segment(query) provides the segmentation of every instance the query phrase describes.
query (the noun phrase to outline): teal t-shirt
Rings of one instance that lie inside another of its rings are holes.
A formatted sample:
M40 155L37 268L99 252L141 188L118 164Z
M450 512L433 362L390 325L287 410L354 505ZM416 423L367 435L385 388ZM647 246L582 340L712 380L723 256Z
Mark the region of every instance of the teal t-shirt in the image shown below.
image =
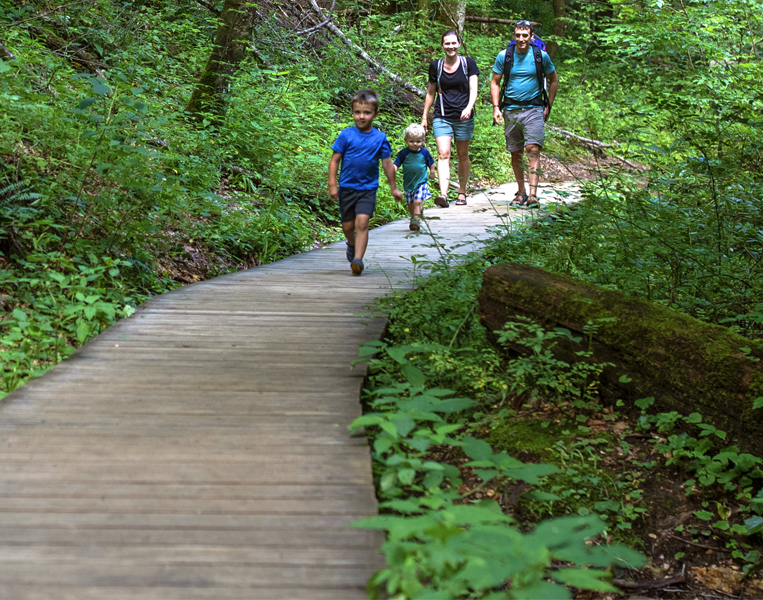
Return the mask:
M412 152L409 148L405 148L398 152L394 162L403 173L403 190L409 192L414 191L423 184L428 182L428 170L431 165L434 164L434 160L426 148L422 148L417 152Z
M506 91L506 98L512 98L519 101L530 101L541 93L535 67L533 51L530 47L527 53L523 54L516 52L516 47L512 46L514 53L514 62L512 66ZM541 51L543 69L545 76L556 70L549 56L545 51ZM506 49L498 54L493 67L493 72L503 75ZM527 106L507 105L504 110L527 108Z

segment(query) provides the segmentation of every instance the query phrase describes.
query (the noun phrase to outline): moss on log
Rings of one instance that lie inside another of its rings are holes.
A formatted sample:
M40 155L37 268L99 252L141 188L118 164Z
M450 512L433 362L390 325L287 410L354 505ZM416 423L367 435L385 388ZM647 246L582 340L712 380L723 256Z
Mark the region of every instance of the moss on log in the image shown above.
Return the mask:
M763 409L753 410L753 399L763 395L763 347L723 327L708 324L662 306L533 267L517 264L502 264L490 268L485 272L479 300L479 314L491 335L516 315L532 318L548 329L563 327L583 337L587 322L597 325L592 337L593 360L600 363L614 363L603 372L602 395L610 401L619 398L631 403L640 398L655 396L654 410L662 412L674 410L685 415L698 411L706 421L729 434L728 442L758 456L763 456ZM571 342L557 344L554 351L558 358L570 363L578 360L573 351L582 349ZM626 383L619 381L623 374L632 380Z

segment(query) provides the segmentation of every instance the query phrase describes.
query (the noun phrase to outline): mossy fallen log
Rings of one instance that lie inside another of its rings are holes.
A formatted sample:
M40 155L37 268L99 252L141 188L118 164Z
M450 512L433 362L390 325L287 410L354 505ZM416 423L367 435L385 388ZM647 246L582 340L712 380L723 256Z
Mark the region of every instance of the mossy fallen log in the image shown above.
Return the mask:
M654 410L660 412L675 411L684 415L699 412L703 420L728 433L727 443L737 445L744 451L763 457L763 408L753 410L753 399L763 395L763 347L722 327L706 323L659 305L529 266L517 264L502 264L490 268L485 272L479 300L479 315L495 341L493 332L501 330L507 321L518 315L530 318L548 328L563 327L588 341L587 323L596 325L591 340L592 360L599 363L613 363L602 374L602 397L610 402L620 398L632 406L635 400L651 396L655 398ZM554 347L556 357L569 363L579 360L573 352L584 348L566 341ZM621 381L623 375L631 379L627 382Z

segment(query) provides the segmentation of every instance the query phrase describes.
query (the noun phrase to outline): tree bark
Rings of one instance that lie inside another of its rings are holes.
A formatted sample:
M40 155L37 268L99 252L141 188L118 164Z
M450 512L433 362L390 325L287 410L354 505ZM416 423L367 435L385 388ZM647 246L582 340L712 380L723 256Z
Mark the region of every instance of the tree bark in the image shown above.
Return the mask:
M528 317L543 325L547 330L562 327L583 338L585 347L566 340L551 349L557 358L570 364L581 359L574 352L588 349L588 340L591 335L592 362L612 364L602 374L602 397L610 402L621 399L631 404L639 398L655 397L654 412L675 411L686 416L697 411L709 423L729 434L723 445L737 444L743 451L763 457L763 409L753 409L754 398L763 396L763 346L719 326L711 325L659 305L529 266L511 263L491 267L485 272L479 299L479 315L491 336L516 315ZM598 325L593 334L585 331L589 321ZM631 381L621 381L625 374ZM511 350L522 352L520 346Z
M253 27L254 11L250 6L250 0L225 0L221 15L221 21L217 31L213 48L209 59L186 108L187 112L198 115L202 111L222 115L225 111L226 103L233 77L246 52Z
M567 0L553 0L554 23L553 24L552 32L555 38L565 38L568 24L567 15ZM551 40L547 45L547 49L550 56L553 59L559 47L557 40Z

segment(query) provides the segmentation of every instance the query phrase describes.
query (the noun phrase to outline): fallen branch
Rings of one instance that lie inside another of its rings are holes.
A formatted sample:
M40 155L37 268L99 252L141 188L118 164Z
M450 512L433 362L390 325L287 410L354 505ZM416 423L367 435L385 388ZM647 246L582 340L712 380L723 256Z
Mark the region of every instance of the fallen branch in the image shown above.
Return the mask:
M617 579L613 579L612 583L619 588L627 590L636 590L640 591L663 588L674 584L686 582L686 578L684 574L681 574L676 576L659 580L657 580L634 582Z
M16 58L14 54L0 41L0 50L2 53L2 58L10 60L12 60Z
M580 136L571 132L551 125L547 125L547 128L551 131L568 138L576 140L589 147L596 149L612 148L614 144L609 144L596 140ZM644 170L644 166L633 163L618 155L614 155L612 156L634 170Z
M612 147L612 144L608 144L597 140L583 137L566 130L553 126L547 125L548 129L563 136L577 140L586 145L596 148L608 148Z
M467 15L464 19L468 22L496 23L499 24L513 25L519 20L504 19L487 17L473 16ZM538 22L530 22L533 28L538 28L542 27L542 24Z
M330 6L329 10L328 17L322 22L312 27L294 32L296 34L301 35L315 31L327 25L332 22L332 14L334 10L336 0L332 0L331 8Z
M383 73L402 87L407 90L423 98L426 94L426 92L403 79L390 71L375 60L360 47L351 40L329 20L326 24L326 28L343 41L360 57L377 70ZM315 0L310 0L310 4L315 12L321 19L325 21L326 17L323 11L317 4Z

